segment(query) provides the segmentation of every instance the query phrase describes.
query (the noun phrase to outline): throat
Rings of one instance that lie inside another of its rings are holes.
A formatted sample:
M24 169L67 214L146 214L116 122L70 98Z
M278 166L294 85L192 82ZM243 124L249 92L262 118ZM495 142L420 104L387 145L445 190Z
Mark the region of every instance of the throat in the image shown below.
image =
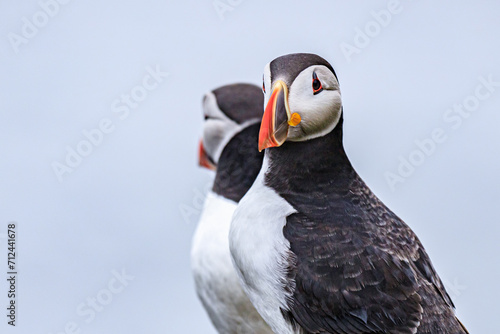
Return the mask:
M258 151L258 137L260 124L253 124L244 129L233 137L228 143L222 152L218 162L217 171L213 187L213 191L218 194L234 201L239 202L253 184L259 172L262 165L263 153Z
M266 174L265 183L281 194L300 193L304 195L313 194L318 191L322 193L330 193L336 190L346 189L357 176L344 150L342 140L342 118L335 128L325 136L302 142L286 142L280 147L266 150L266 159L269 159L269 167Z

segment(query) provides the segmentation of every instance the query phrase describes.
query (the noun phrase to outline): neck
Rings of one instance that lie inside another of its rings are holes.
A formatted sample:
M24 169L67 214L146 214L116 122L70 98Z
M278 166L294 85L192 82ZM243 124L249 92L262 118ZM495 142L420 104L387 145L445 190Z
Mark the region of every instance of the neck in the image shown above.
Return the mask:
M261 168L263 158L263 154L258 151L258 139L260 124L256 123L247 127L233 137L227 144L222 152L218 162L216 175L213 187L213 191L222 196L237 202L244 196L255 180Z
M342 116L336 126L328 135L302 142L285 142L281 147L266 149L266 158L269 162L269 168L266 174L265 183L283 195L291 193L292 194L308 193L318 191L330 193L345 190L353 179L357 176L344 150L342 140Z

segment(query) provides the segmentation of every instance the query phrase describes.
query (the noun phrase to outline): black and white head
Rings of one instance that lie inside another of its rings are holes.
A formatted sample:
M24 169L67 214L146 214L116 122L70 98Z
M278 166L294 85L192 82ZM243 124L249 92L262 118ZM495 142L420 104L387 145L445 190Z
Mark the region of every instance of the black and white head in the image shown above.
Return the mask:
M222 152L230 140L237 134L248 127L261 122L263 110L262 108L263 102L263 98L261 90L258 86L249 84L243 84L239 83L220 87L206 94L203 99L203 110L205 122L203 128L203 136L200 142L199 153L199 165L210 169L215 170Z
M300 53L286 55L275 59L265 66L263 80L263 90L265 97L265 110L260 130L259 141L259 150L282 145L286 141L304 141L326 135L334 129L341 118L342 108L341 93L336 75L331 65L325 60L317 55Z

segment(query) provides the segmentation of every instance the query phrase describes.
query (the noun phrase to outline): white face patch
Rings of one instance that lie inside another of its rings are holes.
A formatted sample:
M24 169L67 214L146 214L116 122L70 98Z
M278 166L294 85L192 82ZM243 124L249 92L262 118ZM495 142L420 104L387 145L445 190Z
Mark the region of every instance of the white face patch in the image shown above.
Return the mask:
M263 81L263 88L265 89L264 98L264 110L272 93L271 80L270 62L265 66L264 70Z
M222 152L227 143L238 133L248 126L259 122L261 120L257 119L250 120L239 124L231 119L223 112L219 108L215 95L211 92L205 95L203 107L204 114L206 118L203 128L203 137L202 139L204 148L207 154L213 161L217 165Z
M289 88L289 104L291 113L298 113L301 117L301 122L296 126L289 127L288 141L303 141L326 135L334 129L340 119L342 107L341 93L338 82L334 75L326 66L320 65L315 65L307 68L300 73L295 79ZM312 86L313 76L314 72L321 83L322 90L315 94Z
M301 122L296 126L290 126L287 140L294 141L303 141L326 135L333 130L338 123L341 115L342 107L341 93L337 79L331 71L324 65L314 65L305 69L297 76L288 89L288 102L290 109L290 114L297 113L301 116ZM272 84L280 80L286 81L281 76L273 77L271 82L270 62L264 69L264 84L266 92L265 97L264 108L265 108L272 93ZM315 73L323 89L319 92L315 94L312 86L313 78L313 73Z

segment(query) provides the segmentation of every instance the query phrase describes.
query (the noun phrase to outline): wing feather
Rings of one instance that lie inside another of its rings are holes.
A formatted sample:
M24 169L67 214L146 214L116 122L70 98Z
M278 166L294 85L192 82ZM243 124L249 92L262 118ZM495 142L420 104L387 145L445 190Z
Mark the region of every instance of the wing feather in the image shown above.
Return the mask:
M360 179L355 179L348 192L334 198L309 193L307 198L297 193L282 194L298 211L288 218L282 233L290 241L289 270L289 280L294 282L293 298L289 300L289 311L294 320L308 333L343 333L347 334L368 333L467 333L454 315L453 304L419 240L410 228L381 202ZM451 327L443 332L443 324ZM314 203L313 209L306 204Z

